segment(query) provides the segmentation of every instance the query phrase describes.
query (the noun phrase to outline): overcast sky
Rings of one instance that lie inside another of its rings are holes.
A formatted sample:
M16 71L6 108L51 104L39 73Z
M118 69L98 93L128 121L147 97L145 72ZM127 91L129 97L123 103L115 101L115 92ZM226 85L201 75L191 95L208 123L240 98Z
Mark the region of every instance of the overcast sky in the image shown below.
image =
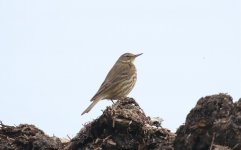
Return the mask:
M185 122L186 116L195 105L198 99L204 96L219 93L228 93L237 101L241 96L241 27L240 0L204 0L200 1L186 0L165 0L147 1L133 0L111 1L45 0L37 1L29 0L21 1L17 0L7 1L0 0L0 119L4 124L15 125L22 123L34 124L48 134L63 137L67 135L74 136L82 127L85 123L91 121L101 115L104 109L113 103L109 101L101 101L87 114L80 116L84 109L90 104L90 100L100 86L108 72L120 55L126 52L145 53L135 61L138 72L138 79L135 87L130 94L140 105L148 116L155 117L160 117L164 119L163 126L175 132L178 127Z

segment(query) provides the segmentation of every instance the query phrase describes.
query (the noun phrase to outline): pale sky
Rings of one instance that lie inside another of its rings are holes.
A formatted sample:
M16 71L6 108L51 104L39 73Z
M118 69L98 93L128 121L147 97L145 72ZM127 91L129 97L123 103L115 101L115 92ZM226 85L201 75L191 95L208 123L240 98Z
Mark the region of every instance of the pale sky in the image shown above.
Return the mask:
M91 121L101 115L104 109L113 103L109 101L101 101L87 114L80 116L84 109L90 104L90 100L100 86L108 72L120 55L126 52L137 53L145 53L135 61L138 72L138 79L135 87L129 96L135 98L147 115L153 117L161 117L164 121L162 126L175 132L178 127L185 122L186 116L195 105L198 99L203 96L220 93L228 93L237 101L241 96L241 25L240 0L204 0L200 1L186 0L165 0L143 1L137 0L129 1L125 0L119 1L86 1L72 0L68 1L58 0L44 0L38 1L28 0L22 1L16 0L8 1L0 0L0 101L1 105L0 112L0 120L9 125L17 125L21 123L33 124L48 134L60 137L73 136L81 129L84 123Z

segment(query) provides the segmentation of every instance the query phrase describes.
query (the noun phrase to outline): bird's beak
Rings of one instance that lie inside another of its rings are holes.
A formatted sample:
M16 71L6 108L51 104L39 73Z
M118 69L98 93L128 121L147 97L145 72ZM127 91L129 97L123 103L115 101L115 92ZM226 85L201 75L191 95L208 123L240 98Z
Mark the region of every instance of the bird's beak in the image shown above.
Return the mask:
M135 58L143 54L144 53L139 53L141 54L137 54L136 53Z

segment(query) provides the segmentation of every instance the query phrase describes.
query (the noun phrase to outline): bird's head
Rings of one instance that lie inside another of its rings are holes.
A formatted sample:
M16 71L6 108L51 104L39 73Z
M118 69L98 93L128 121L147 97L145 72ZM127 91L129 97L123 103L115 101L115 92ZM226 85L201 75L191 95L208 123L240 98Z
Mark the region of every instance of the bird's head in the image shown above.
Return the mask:
M124 63L132 63L135 59L137 57L143 54L144 53L136 54L137 55L130 53L126 53L122 55L121 55L119 59L117 60Z

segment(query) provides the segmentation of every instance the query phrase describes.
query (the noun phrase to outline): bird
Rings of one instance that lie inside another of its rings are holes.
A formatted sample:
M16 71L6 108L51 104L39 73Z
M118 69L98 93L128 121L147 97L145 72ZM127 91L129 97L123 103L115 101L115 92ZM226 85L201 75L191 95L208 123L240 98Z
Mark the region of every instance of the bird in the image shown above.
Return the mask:
M105 99L110 99L113 103L113 100L120 100L124 98L130 93L134 86L136 82L137 78L136 68L133 62L139 56L143 54L143 53L138 54L126 53L122 55L121 55L109 72L106 77L99 89L90 101L93 102L83 111L82 115L89 112L99 101Z

